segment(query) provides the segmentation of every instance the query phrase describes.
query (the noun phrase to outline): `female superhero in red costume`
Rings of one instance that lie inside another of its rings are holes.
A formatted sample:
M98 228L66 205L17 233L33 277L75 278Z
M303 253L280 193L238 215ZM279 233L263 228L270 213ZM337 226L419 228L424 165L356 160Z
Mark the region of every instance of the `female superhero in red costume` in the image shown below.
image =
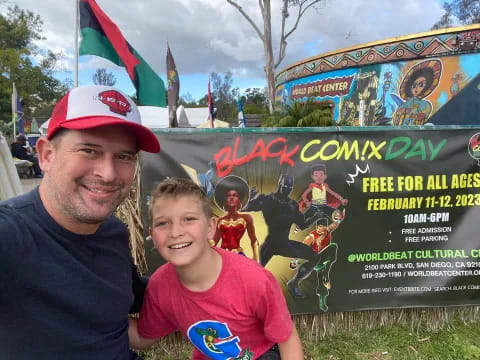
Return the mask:
M219 181L215 188L214 199L219 207L227 211L226 215L218 219L217 227L212 244L217 246L221 239L220 247L244 255L244 251L240 244L241 239L246 231L250 239L254 261L259 261L259 245L257 240L252 215L238 212L242 207L242 204L248 203L248 186L242 178L235 176L227 176Z

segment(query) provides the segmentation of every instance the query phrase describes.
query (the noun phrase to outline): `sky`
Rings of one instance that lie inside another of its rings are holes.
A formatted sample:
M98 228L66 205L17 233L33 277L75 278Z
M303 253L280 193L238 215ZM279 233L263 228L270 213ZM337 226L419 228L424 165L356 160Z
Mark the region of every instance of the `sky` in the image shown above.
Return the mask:
M238 11L225 0L96 0L100 7L120 29L126 39L160 76L166 83L166 44L168 39L180 77L180 96L189 93L196 101L207 93L208 73L215 72L222 75L229 70L233 75L233 86L239 88L242 93L246 88L265 87L263 45L253 28ZM328 0L315 9L311 9L304 15L297 29L289 38L285 57L277 70L279 71L300 60L327 52L374 41L426 31L443 15L442 0ZM46 39L38 43L39 48L63 53L55 77L74 79L75 0L8 0L9 5L16 4L21 8L39 14L43 22L43 34ZM80 56L79 61L79 85L93 84L92 76L97 68L106 68L117 77L116 87L129 94L134 94L135 90L125 70L104 59L94 56ZM277 54L280 23L281 0L272 0L272 23L274 54ZM258 0L238 0L243 8L262 30ZM294 10L286 27L292 26Z

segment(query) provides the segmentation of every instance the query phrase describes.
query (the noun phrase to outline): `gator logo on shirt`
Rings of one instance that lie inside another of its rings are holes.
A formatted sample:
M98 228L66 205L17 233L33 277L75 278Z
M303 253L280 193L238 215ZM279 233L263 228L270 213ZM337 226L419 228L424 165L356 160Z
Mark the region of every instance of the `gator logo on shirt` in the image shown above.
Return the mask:
M194 324L188 329L187 334L192 344L207 357L213 360L253 360L253 353L247 349L243 353L241 347L237 344L241 341L237 336L233 336L227 324L216 321L209 320L205 321L201 321Z

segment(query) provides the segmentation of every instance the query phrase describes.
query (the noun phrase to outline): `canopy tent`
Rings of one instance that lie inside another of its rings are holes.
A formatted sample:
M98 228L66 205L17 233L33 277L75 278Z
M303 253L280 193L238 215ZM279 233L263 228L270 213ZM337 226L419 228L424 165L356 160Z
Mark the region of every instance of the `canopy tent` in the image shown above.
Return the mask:
M230 127L230 124L227 122L221 120L215 119L214 122L214 127L217 128L225 128ZM211 123L210 120L206 119L208 120L196 127L199 128L209 128L211 127Z
M177 107L177 120L179 124L179 127L198 127L202 125L202 127L211 127L209 126L204 126L208 121L209 112L208 107L196 108L185 108L182 106ZM142 123L146 126L153 129L158 128L169 128L169 123L168 108L149 106L137 106L141 115ZM46 135L49 121L48 120L40 126L39 130L42 135ZM220 123L225 123L220 121L218 127L225 127Z

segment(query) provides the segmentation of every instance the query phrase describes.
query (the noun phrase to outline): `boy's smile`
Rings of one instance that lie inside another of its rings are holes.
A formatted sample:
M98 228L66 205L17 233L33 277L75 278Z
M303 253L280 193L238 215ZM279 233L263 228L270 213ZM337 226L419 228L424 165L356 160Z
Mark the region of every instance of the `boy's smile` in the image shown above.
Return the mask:
M213 238L213 233L215 229L215 223L213 219L207 218L198 200L194 196L188 195L183 195L175 197L166 195L156 199L152 208L152 225L150 233L156 247L162 257L175 266L185 266L192 265L205 254L210 246L208 240Z

